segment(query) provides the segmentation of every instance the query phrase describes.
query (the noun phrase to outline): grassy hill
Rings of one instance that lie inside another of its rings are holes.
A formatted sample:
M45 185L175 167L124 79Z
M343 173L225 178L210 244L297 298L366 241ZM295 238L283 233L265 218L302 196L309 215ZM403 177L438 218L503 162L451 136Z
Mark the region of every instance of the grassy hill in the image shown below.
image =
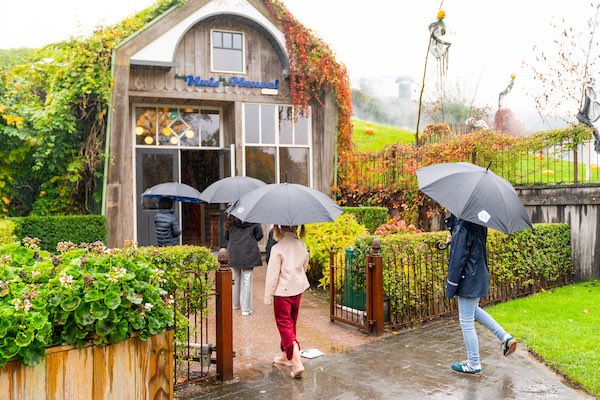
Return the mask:
M396 127L384 125L353 119L352 121L353 127L352 138L355 146L355 150L360 151L377 151L382 149L386 146L392 144L405 144L414 142L414 134L413 132Z

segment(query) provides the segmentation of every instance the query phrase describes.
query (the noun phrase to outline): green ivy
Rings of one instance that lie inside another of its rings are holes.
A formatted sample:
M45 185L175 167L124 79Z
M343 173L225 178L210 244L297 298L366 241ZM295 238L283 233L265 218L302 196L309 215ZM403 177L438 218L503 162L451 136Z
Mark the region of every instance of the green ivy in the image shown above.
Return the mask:
M202 276L216 267L216 261L208 249L190 246L162 248L144 248L106 249L102 243L76 245L66 242L58 244L58 255L51 254L38 248L39 240L26 238L25 245L6 245L0 249L0 367L13 357L19 358L25 365L34 366L44 359L45 348L61 344L82 346L90 342L99 345L121 342L137 332L142 340L164 331L174 324L173 298L171 294L186 291L195 298L205 298L210 291L209 286L192 285L189 291L183 272L191 269ZM185 320L180 304L177 310L178 321ZM189 330L185 328L180 330L184 334ZM207 303L198 303L205 308Z
M0 70L0 142L4 143L0 150L0 197L11 200L0 208L0 215L18 216L33 213L40 215L59 214L87 214L98 210L98 184L102 168L106 121L112 88L111 62L112 52L124 39L136 32L170 8L182 4L185 0L157 0L153 5L134 16L108 27L100 27L89 37L81 39L75 38L49 45L28 56L26 62L14 65L10 62L7 69Z
M384 207L370 207L367 206L363 207L342 207L345 213L354 215L356 219L359 223L367 228L372 235L380 225L384 224L388 221L389 217L388 209Z

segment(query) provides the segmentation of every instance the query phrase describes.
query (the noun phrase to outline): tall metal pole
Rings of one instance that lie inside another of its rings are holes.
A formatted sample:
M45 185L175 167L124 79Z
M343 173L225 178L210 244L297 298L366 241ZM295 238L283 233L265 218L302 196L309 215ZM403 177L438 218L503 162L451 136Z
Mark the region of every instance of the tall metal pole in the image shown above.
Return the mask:
M425 83L427 65L431 43L431 33L430 33L428 46L425 59L424 69L421 88L420 93L418 109L418 116L415 135L415 143L418 147L419 143L419 129L421 113L422 101Z

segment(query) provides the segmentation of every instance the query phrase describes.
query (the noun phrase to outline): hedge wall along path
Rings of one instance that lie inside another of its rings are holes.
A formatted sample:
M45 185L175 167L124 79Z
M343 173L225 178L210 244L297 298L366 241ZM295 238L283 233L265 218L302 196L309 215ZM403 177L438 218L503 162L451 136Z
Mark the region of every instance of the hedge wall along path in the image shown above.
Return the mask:
M106 243L107 237L107 229L105 217L100 215L76 215L71 216L35 216L15 218L10 219L16 224L15 233L18 240L27 237L41 239L40 248L47 251L54 251L59 242L88 243L99 241Z
M436 249L436 242L440 241L445 242L447 235L446 231L420 234L394 234L381 238L384 273L384 294L389 300L390 306L391 326L406 326L447 314L453 313L456 309L456 301L445 299L445 281L447 277L447 263L449 255L449 249L441 251ZM569 226L565 224L535 224L533 230L519 232L508 236L490 229L487 244L490 275L490 291L488 297L482 299L482 304L489 304L527 295L541 289L546 289L568 283L572 281L572 267ZM359 239L355 247L360 249L370 245L372 237Z

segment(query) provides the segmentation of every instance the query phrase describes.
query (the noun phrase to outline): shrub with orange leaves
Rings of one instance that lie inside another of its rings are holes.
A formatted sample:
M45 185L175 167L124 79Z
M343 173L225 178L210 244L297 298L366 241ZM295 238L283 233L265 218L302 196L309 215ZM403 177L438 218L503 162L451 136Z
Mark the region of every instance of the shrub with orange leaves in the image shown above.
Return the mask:
M364 130L364 134L369 135L373 135L375 132L376 131L372 128L367 128Z
M380 236L386 236L390 234L397 233L413 233L417 234L422 232L412 224L408 224L400 217L398 216L391 219L385 224L378 227L375 232L375 235Z

